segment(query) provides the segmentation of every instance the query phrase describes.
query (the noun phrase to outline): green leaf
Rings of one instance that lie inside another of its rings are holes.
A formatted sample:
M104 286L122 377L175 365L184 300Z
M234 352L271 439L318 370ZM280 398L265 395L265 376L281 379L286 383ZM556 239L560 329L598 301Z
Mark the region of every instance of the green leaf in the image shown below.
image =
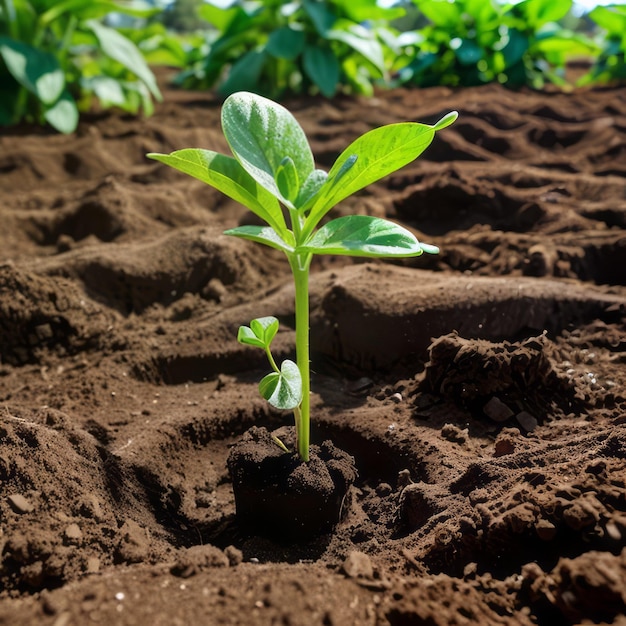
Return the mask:
M222 107L222 125L224 134L235 156L244 169L264 188L277 198L289 206L291 204L280 191L276 182L276 174L285 157L289 157L293 162L298 174L299 180L305 180L314 169L314 160L305 133L293 115L284 107L266 98L247 92L231 94Z
M357 24L353 24L345 29L334 29L328 32L326 36L329 40L341 41L357 52L374 65L381 75L384 75L386 70L382 47L369 30Z
M560 20L570 11L572 4L572 0L524 0L514 7L524 15L528 26L531 30L535 31L545 24L549 22Z
M277 58L292 60L296 59L302 52L305 42L305 35L303 31L297 31L288 27L283 27L272 32L269 37L266 47L268 53Z
M282 236L286 236L288 230L280 207L276 199L256 182L242 167L234 158L208 150L200 149L183 149L168 154L149 153L148 157L161 162L192 176L214 187L226 195L247 207Z
M325 97L330 98L334 96L336 92L340 77L340 67L339 62L330 48L313 45L307 45L304 50L303 55L303 67L304 71L309 78L320 90Z
M626 31L626 7L618 5L606 7L602 6L598 6L591 11L588 16L591 20L611 34L618 35L623 35Z
M278 319L272 316L265 316L265 317L253 319L250 323L250 328L252 329L256 336L262 338L266 346L269 347L279 328L279 323Z
M451 111L434 124L432 127L435 131L439 131L446 128L456 121L458 117L458 111Z
M0 37L0 55L13 78L31 92L44 104L53 104L60 98L65 86L65 79L64 74L57 60L53 55L35 48L27 44L4 37Z
M237 339L239 343L256 347L263 349L266 347L263 341L257 337L253 331L249 327L245 326L240 326L238 332Z
M204 2L197 7L196 11L200 18L215 26L218 31L222 33L228 29L237 15L244 12L242 8L236 5L225 8L220 7L208 2Z
M356 215L351 215L335 219L322 226L310 239L302 249L306 252L316 254L361 256L370 257L397 257L420 256L423 251L422 246L411 232L404 228L387 220L370 216ZM433 247L427 246L430 252Z
M303 7L311 20L318 33L322 38L326 38L328 30L332 28L336 20L336 16L327 7L327 3L320 2L313 0L303 0Z
M87 20L85 23L87 27L91 29L97 38L104 54L118 62L138 77L148 88L154 97L160 101L162 98L154 75L148 66L136 45L130 40L117 31L102 24L95 20Z
M268 349L271 343L278 331L279 327L279 320L271 315L266 317L258 318L251 321L249 327L244 325L239 327L237 339L241 344Z
M461 21L461 17L462 3L458 2L450 2L437 0L416 1L416 3L420 12L430 21L438 26L453 32L458 26Z
M51 126L60 132L67 134L71 133L76 129L79 119L79 112L76 104L69 92L65 91L55 103L44 111L44 118Z
M302 382L300 372L296 364L290 360L285 360L281 365L281 373L273 372L264 377L259 384L259 392L271 405L279 409L287 410L291 410L299 406L302 400Z
M269 57L264 51L251 50L242 56L231 66L227 79L219 86L219 93L223 96L228 96L240 91L254 89L258 87L263 70Z
M327 172L316 168L307 178L300 187L300 192L295 204L302 211L307 210L309 203L313 201L318 192L327 180Z
M362 135L346 148L332 166L325 184L320 190L305 225L305 233L310 234L323 216L340 201L372 183L397 170L414 160L430 145L437 130L452 122L448 115L433 126L411 122L392 124L377 128ZM354 160L349 169L345 169L351 160Z
M225 235L233 236L249 240L266 245L275 249L280 250L286 254L290 254L294 252L294 245L292 231L287 231L289 242L280 237L273 228L253 225L246 225L237 227L224 231Z
M295 202L299 194L299 184L298 173L291 157L287 156L280 162L275 175L275 179L281 195L291 203Z
M457 46L453 48L457 58L462 65L471 66L475 65L485 56L484 52L480 46L470 39L464 38L459 40L459 42Z
M101 18L113 12L123 13L129 15L146 18L157 14L161 11L157 8L130 6L111 0L67 0L60 2L49 2L42 3L51 7L39 18L40 24L44 26L49 25L58 20L61 15L67 13L73 16L77 19L84 20L91 18Z

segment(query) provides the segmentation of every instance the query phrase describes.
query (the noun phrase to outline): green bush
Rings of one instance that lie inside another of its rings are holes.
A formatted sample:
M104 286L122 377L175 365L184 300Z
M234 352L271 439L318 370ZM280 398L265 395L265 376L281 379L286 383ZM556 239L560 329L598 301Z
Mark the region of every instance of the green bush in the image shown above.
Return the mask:
M497 81L512 86L529 85L539 88L547 82L563 84L566 60L569 55L593 53L595 47L587 38L564 28L559 23L571 10L573 0L526 0L509 6L487 0L411 0L427 23L413 33L412 40L407 40L409 61L399 73L400 83L422 86L436 85L465 86L476 85Z
M227 8L220 8L217 2L207 2L199 8L200 17L214 26L216 31L201 50L192 51L190 68L178 77L176 82L184 87L197 89L217 86L219 93L225 96L237 91L246 90L277 98L287 93L321 93L330 98L340 89L359 94L371 95L376 81L388 79L387 69L399 51L393 47L397 33L389 25L389 21L404 14L404 9L379 7L375 0L297 0L288 3L272 0L261 2L238 0Z
M57 130L66 133L72 132L78 123L79 111L90 108L95 97L102 107L115 106L134 113L142 109L149 114L153 109L152 98L161 99L155 78L135 44L119 32L103 23L102 18L113 12L122 12L139 16L149 15L152 11L139 11L110 0L0 0L0 125L11 125L23 121L49 124Z
M601 40L601 50L589 75L584 79L582 83L606 83L626 80L626 5L599 6L589 13L589 18L604 31Z

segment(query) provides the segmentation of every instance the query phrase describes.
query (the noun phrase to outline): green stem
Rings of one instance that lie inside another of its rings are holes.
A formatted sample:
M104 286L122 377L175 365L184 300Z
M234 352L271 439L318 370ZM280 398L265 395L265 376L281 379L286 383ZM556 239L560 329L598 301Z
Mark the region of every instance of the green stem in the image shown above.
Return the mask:
M269 361L271 366L274 370L275 372L280 373L280 370L277 365L270 350L269 346L268 345L265 349L266 355Z
M296 414L297 446L299 455L303 461L307 462L309 458L310 424L310 373L309 340L309 270L311 255L307 254L297 254L290 258L290 263L294 279L295 293L296 355L296 359L302 381L302 401Z

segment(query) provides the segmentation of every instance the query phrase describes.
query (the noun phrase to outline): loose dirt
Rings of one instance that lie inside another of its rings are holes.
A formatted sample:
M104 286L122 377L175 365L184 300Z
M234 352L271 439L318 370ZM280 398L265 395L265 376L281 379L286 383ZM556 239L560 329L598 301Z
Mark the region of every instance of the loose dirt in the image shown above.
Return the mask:
M276 341L279 358L294 353L293 294L287 265L277 252L220 233L252 218L246 210L202 184L145 158L145 154L195 146L227 151L219 126L220 103L209 95L171 92L152 118L141 121L118 114L94 114L69 138L23 128L2 133L0 144L0 624L58 626L98 623L149 626L184 624L387 625L626 623L626 94L622 88L568 93L515 91L489 86L455 91L443 88L379 93L375 99L297 99L286 103L307 130L319 166L327 168L349 142L371 127L404 120L432 122L451 109L460 111L457 123L440 133L420 159L336 208L335 215L354 212L393 218L442 249L440 255L393 263L324 258L315 263L312 280L313 441L329 439L355 457L359 474L347 517L332 535L290 545L251 536L237 525L226 461L230 448L252 424L275 429L291 421L259 399L255 385L266 369L262 355L235 342L237 327L255 317L276 314L283 326Z

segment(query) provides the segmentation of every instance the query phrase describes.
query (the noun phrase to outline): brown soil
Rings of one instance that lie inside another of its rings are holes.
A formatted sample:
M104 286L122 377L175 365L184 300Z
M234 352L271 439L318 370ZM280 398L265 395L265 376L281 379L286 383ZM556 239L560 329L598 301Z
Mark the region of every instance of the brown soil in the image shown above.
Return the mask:
M334 534L307 542L283 544L249 536L237 525L226 462L230 448L252 424L275 428L291 421L259 400L255 384L266 371L262 355L235 342L237 326L257 316L279 316L278 356L291 355L294 345L292 290L287 266L279 254L252 243L220 236L222 231L250 219L247 211L204 185L145 158L144 154L195 146L227 150L219 129L219 103L207 95L171 93L152 119L140 120L108 113L92 117L69 138L23 128L0 136L0 525L0 624L62 626L101 623L139 626L190 624L389 625L626 623L626 97L624 90L607 89L566 94L509 91L491 86L462 90L391 91L371 100L298 100L287 103L309 134L319 165L326 168L350 141L370 127L402 120L433 121L452 108L460 111L458 123L440 133L422 158L340 206L337 211L390 216L442 248L442 254L393 264L325 258L316 263L312 277L313 441L331 440L356 458L359 474L350 512Z

